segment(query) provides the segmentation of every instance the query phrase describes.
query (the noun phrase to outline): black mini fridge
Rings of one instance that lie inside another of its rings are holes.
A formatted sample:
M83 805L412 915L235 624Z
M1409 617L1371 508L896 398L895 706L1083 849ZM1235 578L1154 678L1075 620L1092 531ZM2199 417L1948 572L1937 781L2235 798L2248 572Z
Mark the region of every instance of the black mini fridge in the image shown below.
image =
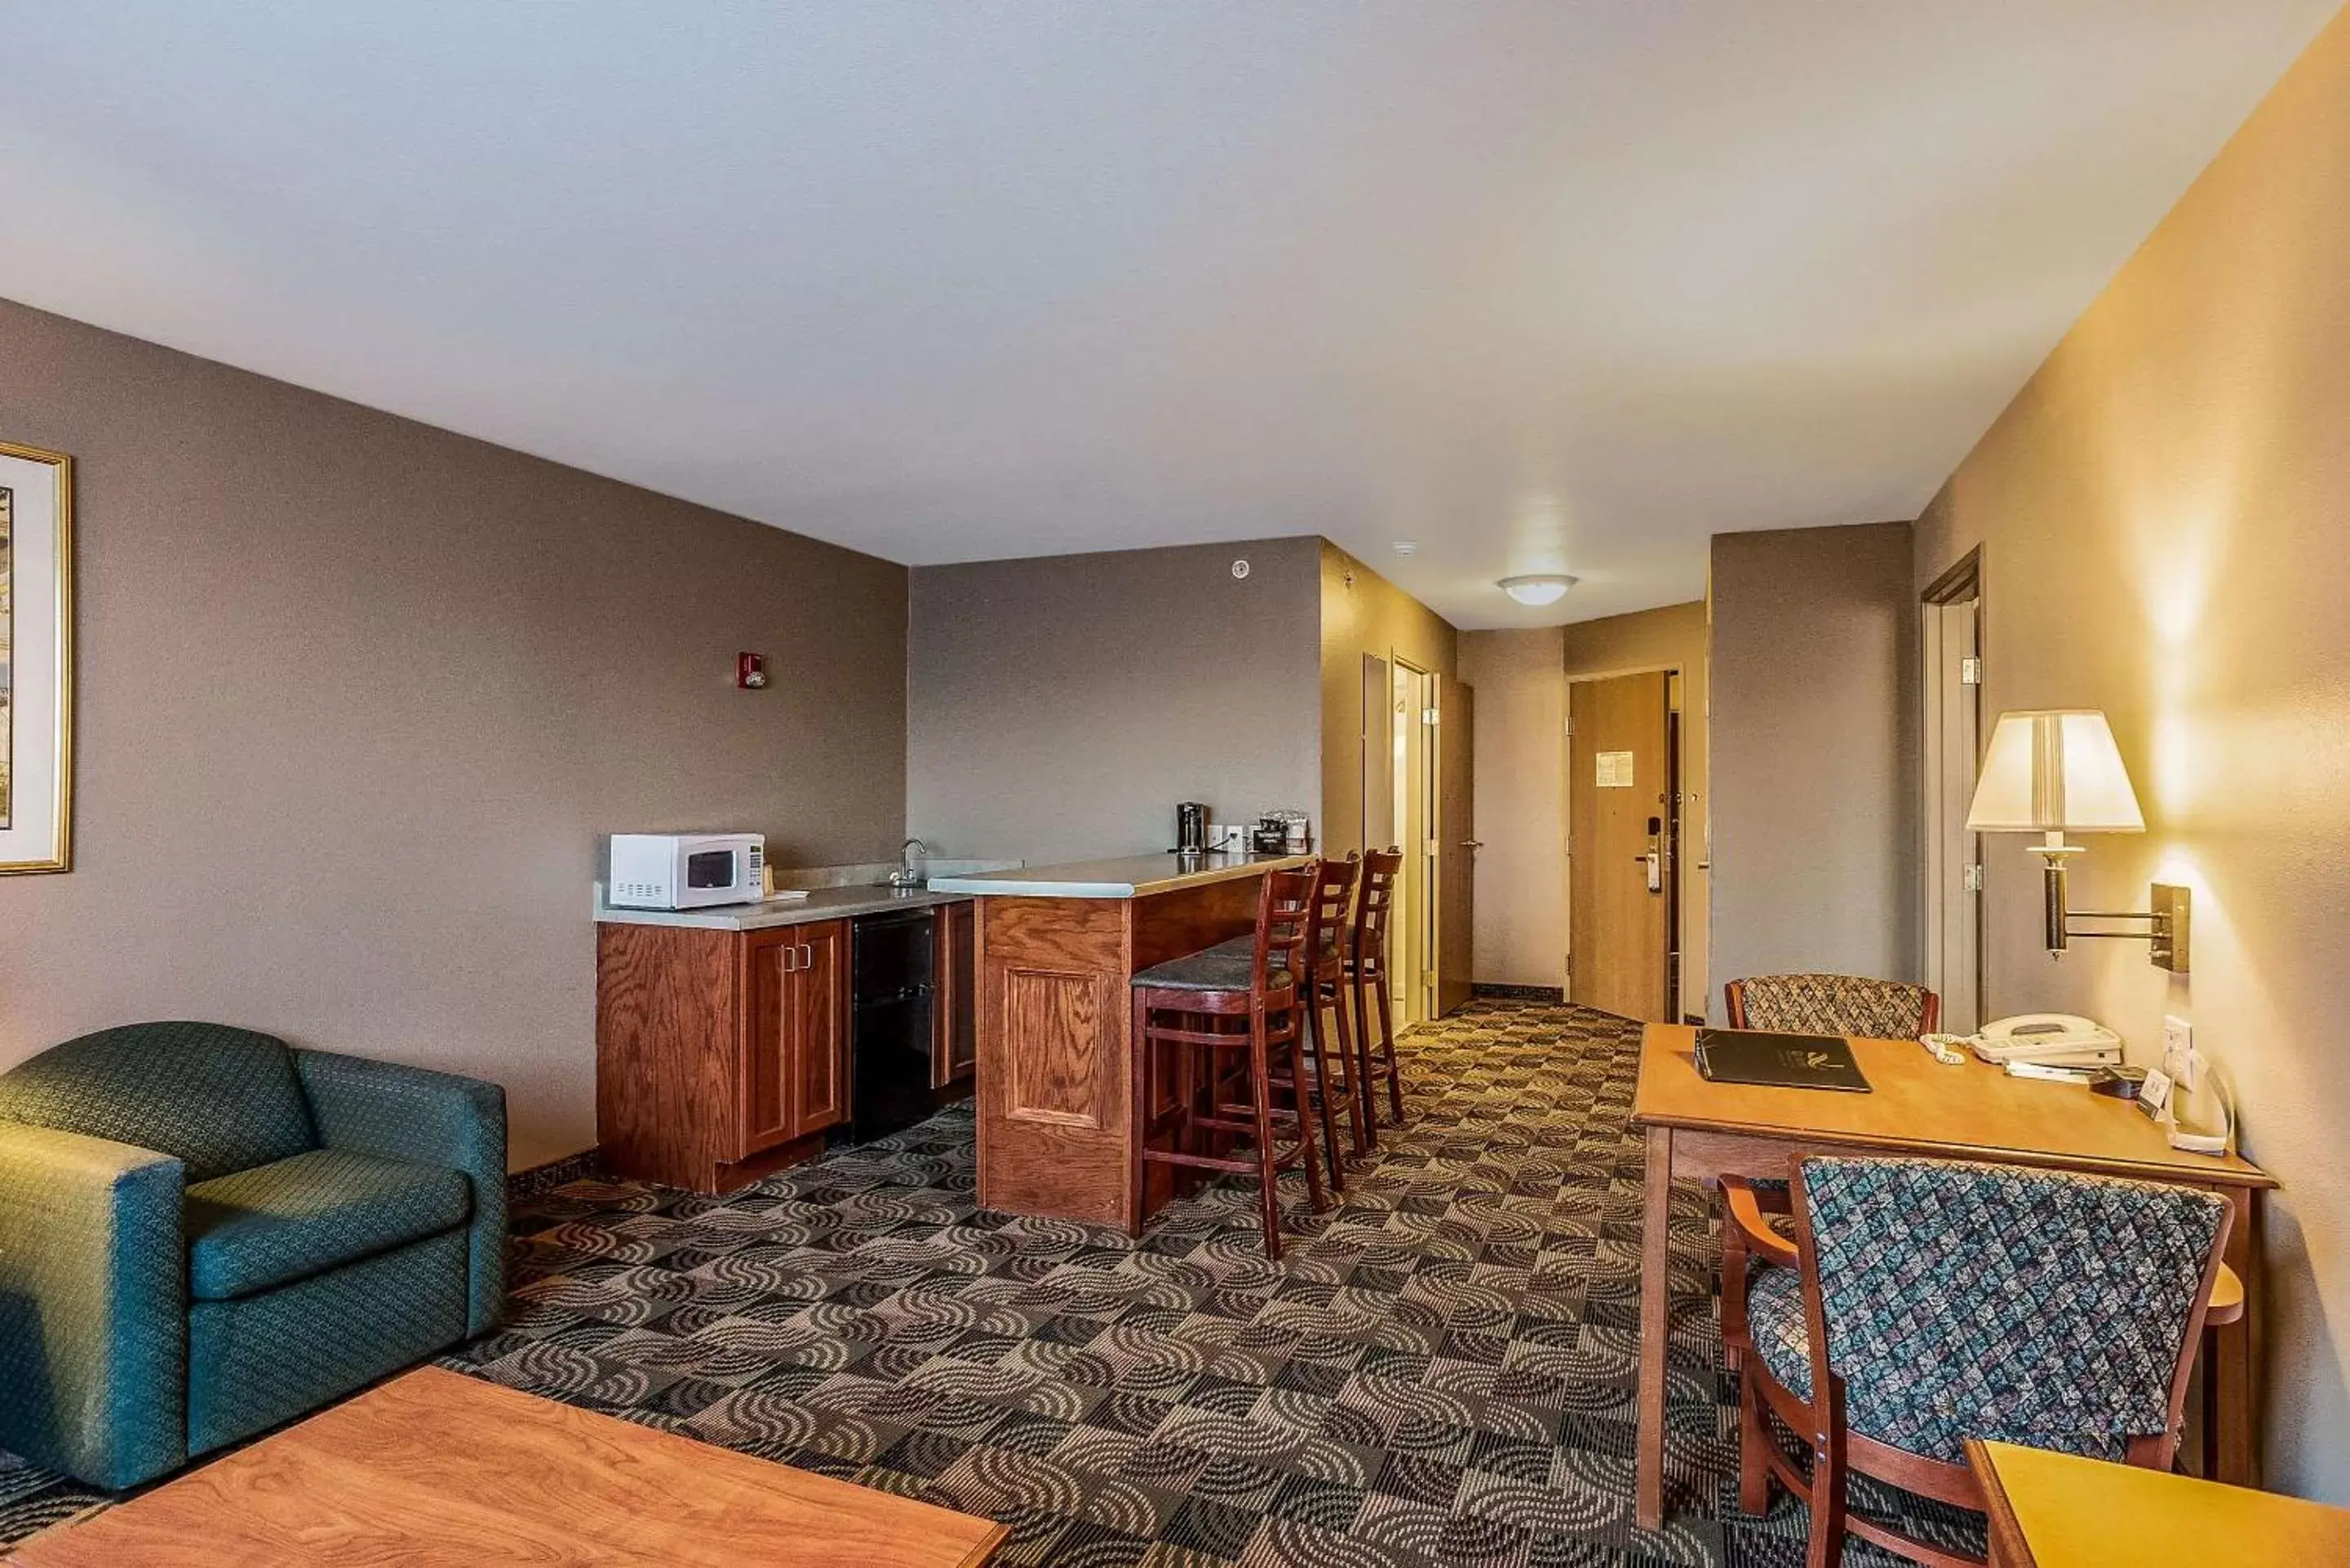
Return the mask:
M889 1135L924 1118L932 1111L933 964L936 922L931 909L862 917L851 921L850 1137L858 1144Z

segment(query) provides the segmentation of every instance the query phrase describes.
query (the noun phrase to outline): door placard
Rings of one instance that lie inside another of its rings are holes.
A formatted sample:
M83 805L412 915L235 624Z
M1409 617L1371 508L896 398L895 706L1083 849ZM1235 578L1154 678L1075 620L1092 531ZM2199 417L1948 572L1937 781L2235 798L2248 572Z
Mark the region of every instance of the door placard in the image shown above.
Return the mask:
M1634 753L1630 751L1603 751L1596 753L1596 788L1634 788Z

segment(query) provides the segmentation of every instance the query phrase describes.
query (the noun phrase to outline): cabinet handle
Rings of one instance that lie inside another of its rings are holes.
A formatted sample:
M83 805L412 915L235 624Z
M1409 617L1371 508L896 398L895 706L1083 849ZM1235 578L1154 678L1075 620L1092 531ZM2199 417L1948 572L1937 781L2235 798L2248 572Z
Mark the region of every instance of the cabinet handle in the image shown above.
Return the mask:
M782 949L782 972L786 973L794 972L796 967L796 957L798 950L795 946L786 946Z
M804 970L813 967L815 961L812 944L802 944L798 950L801 955L800 968Z

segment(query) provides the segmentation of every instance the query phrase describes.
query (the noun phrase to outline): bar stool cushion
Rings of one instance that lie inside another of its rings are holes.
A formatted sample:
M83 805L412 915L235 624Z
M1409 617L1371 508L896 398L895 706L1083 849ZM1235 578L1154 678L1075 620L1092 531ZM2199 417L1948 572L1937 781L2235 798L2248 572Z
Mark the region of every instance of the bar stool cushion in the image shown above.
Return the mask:
M1253 956L1253 936L1243 935L1216 944L1203 951L1212 954L1235 954L1244 961ZM1284 955L1277 952L1272 955L1274 965L1279 966ZM1325 946L1325 953L1332 953L1337 950L1335 941Z
M1245 945L1237 953L1214 948L1139 971L1132 979L1133 988L1211 992L1247 992L1252 985L1253 948ZM1287 989L1286 975L1275 965L1275 976L1270 979L1274 989Z

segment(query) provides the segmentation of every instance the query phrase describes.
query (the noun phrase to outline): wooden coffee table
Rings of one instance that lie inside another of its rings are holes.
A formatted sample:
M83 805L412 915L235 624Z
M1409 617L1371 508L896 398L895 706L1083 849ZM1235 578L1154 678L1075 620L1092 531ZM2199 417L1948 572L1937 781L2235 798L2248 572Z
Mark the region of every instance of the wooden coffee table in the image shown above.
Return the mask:
M746 1564L877 1568L975 1568L991 1561L1008 1532L996 1523L533 1397L436 1367L412 1372L83 1521L23 1542L6 1561L22 1568L474 1568L485 1564L593 1563L624 1568L745 1568Z

